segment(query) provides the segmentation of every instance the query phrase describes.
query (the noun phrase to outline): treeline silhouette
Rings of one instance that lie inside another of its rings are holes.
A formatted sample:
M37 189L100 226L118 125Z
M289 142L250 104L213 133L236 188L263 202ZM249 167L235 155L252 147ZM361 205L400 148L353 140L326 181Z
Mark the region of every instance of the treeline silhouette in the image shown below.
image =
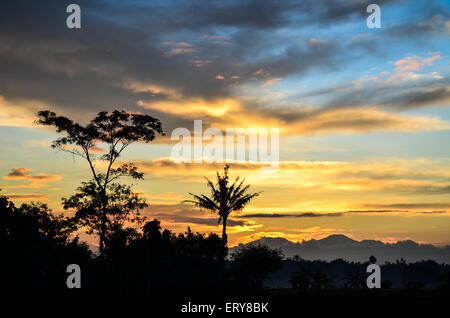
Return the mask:
M320 295L332 291L336 295L367 290L365 284L367 263L352 263L340 259L331 262L303 260L299 257L283 260L281 252L262 245L244 247L229 256L220 236L212 233L207 235L193 232L189 229L184 233L175 233L166 229L162 229L158 220L147 221L140 229L119 229L109 234L105 240L104 258L92 252L86 244L79 241L78 237L72 237L76 227L71 218L53 215L45 204L23 204L18 208L5 197L0 196L0 246L2 253L1 269L3 274L2 286L9 296L38 295L45 296L59 296L74 295L92 297L113 295L118 296L205 296L209 297L271 295ZM382 265L382 290L397 289L417 292L432 288L444 294L450 291L450 266L430 261L426 261L410 264L400 260ZM81 278L82 284L80 289L69 289L66 285L66 269L69 264L78 264L81 268ZM397 286L391 286L396 280L402 283ZM283 281L290 285L280 288Z
M266 283L269 286L273 286L290 287L299 291L310 291L338 289L351 289L362 290L367 289L366 284L366 279L369 274L365 271L370 263L376 263L376 258L372 256L367 262L349 262L342 259L336 259L330 262L319 260L304 260L298 256L283 261L282 268L272 275ZM381 264L381 289L388 289L418 290L433 289L449 290L450 286L450 265L446 264L440 264L432 260L428 260L412 263L407 263L404 259L400 259L395 262L388 262Z
M215 296L230 294L262 292L263 284L269 273L279 268L282 256L280 252L265 247L247 248L227 259L227 247L223 245L221 237L213 233L207 235L193 232L189 229L184 233L174 233L168 229L163 230L158 220L153 220L144 224L141 229L121 228L111 232L106 237L103 257L93 253L86 244L70 236L76 229L73 218L54 216L45 204L23 204L18 208L3 195L0 199L0 247L2 251L1 270L6 274L1 285L11 295L53 295L60 296L70 294L91 296L104 295L126 296L165 295L177 296L190 295L202 295ZM66 267L70 264L77 264L81 267L82 287L78 289L68 289L66 285Z

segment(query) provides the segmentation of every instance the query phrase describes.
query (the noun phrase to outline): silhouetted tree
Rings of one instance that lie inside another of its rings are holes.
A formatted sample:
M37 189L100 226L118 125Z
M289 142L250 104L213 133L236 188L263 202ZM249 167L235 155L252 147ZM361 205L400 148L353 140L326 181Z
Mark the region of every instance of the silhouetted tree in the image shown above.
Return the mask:
M338 276L339 275L334 275L330 276L326 275L322 268L318 267L316 267L311 273L311 287L314 289L333 289L334 287L333 282Z
M343 285L347 288L360 289L365 287L364 281L364 277L362 276L360 272L349 269L345 277L344 276L345 285Z
M262 287L269 274L279 269L280 268L283 255L281 250L271 249L264 245L247 245L239 249L231 255L231 271L236 281L237 281L243 284L247 287L257 288L257 289Z
M189 193L195 199L191 200L186 200L183 202L190 202L201 208L208 210L219 215L219 219L218 222L222 221L223 225L222 236L223 244L227 245L227 236L226 232L227 220L231 213L237 211L241 211L250 201L262 192L252 193L248 193L250 185L244 185L245 179L239 182L240 178L237 176L233 183L230 183L228 175L229 165L227 164L224 168L223 174L217 173L217 180L215 184L206 177L207 185L210 189L212 195L208 196L203 194L197 195Z
M302 267L299 271L295 272L294 272L289 281L292 285L292 288L295 289L305 290L309 288L310 288L311 281L310 277L311 273L309 269Z
M59 215L54 215L47 205L38 203L26 204L17 207L4 196L0 196L0 249L1 253L0 272L5 273L2 278L2 287L10 296L17 295L37 295L56 294L69 291L65 285L66 269L67 264L75 263L83 266L90 261L91 254L86 244L79 243L77 238L72 239L71 235L76 228L72 219Z
M92 181L83 184L73 200L69 199L65 203L67 207L75 207L75 203L80 203L79 218L88 224L93 221L98 222L91 225L90 230L94 228L99 237L99 245L101 256L103 256L108 227L108 214L112 213L116 218L123 212L115 209L115 199L122 202L126 193L129 189L117 189L122 186L113 182L124 176L128 176L137 179L142 179L143 175L133 164L125 164L115 167L116 161L127 147L136 142L150 142L154 140L157 134L164 134L159 120L147 115L132 113L124 111L100 112L97 116L84 126L71 120L66 117L57 115L53 112L47 110L38 112L38 124L55 127L57 132L65 135L53 141L52 147L57 148L83 158L87 161L93 177ZM95 164L98 159L106 162L106 169L103 173L99 171ZM130 211L134 210L142 203L136 203L135 198L129 198L134 206L124 211L127 216ZM103 154L98 156L99 149L98 144L107 144L107 151ZM119 190L117 194L120 198L116 198L112 191ZM93 218L94 213L99 214ZM89 205L89 211L85 210Z
M450 290L450 272L446 272L446 273L439 275L438 278L441 283L441 286L439 286L440 288L445 290L448 291Z
M293 273L293 275L289 281L294 289L304 289L302 290L311 289L319 290L326 289L330 289L334 288L333 282L339 275L334 275L330 276L326 275L323 268L313 262L308 264L308 266L302 265L299 271Z
M125 222L132 223L144 221L140 216L140 210L147 206L145 200L139 197L137 193L133 193L130 186L117 183L111 183L107 184L105 193L107 205L103 204L103 198L99 194L98 186L93 179L88 182L83 182L81 186L77 189L77 193L68 198L63 198L63 207L66 209L76 209L75 219L78 223L87 228L89 234L94 233L100 235L104 232L103 240L104 244L103 249L109 244L111 239L120 236L127 232L131 233L133 229L124 229ZM110 175L115 176L115 169ZM99 175L101 181L104 175Z
M76 230L76 226L72 219L59 215L54 215L46 204L39 203L23 204L18 208L4 196L0 196L0 237L4 240L12 240L47 241L57 243L65 243L70 234Z

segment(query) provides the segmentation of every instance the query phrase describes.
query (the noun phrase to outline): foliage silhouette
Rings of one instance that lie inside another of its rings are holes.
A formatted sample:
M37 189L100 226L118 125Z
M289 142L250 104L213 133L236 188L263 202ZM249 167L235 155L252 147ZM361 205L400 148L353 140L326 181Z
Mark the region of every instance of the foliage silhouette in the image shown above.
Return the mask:
M142 223L144 219L140 217L140 210L147 206L146 202L135 193L133 193L130 186L117 183L111 183L107 184L105 193L107 205L102 205L102 198L99 194L100 190L94 180L87 182L83 182L81 186L77 189L77 193L68 198L63 198L63 205L64 209L76 209L75 219L79 225L84 226L89 234L95 233L99 234L105 231L103 241L105 245L103 252L107 250L112 238L116 238L127 231L131 231L133 229L124 229L125 223ZM99 178L104 178L101 174Z
M317 290L328 289L334 289L333 281L339 276L337 275L329 276L325 274L324 270L320 267L313 267L309 266L307 267L302 267L299 271L294 273L290 280L294 289L298 288L303 289L309 289L309 288Z
M362 274L358 271L349 269L345 277L344 276L345 281L345 285L344 285L346 288L361 289L365 287L365 279Z
M281 250L275 250L263 245L248 245L238 250L231 255L231 272L235 280L243 283L244 287L257 290L262 288L264 282L267 278L269 274L280 268L283 255Z
M237 212L242 211L248 203L262 192L248 193L250 185L244 185L245 179L239 182L240 178L237 176L233 183L230 183L228 175L229 166L228 164L224 166L223 174L217 173L217 180L215 185L212 181L205 177L207 184L212 194L209 196L203 194L197 195L189 193L195 199L191 200L184 200L199 207L210 211L219 215L219 224L222 220L223 227L222 234L223 245L227 245L227 239L226 228L229 215L233 212Z
M74 219L56 215L44 204L23 204L18 208L4 196L0 196L0 247L2 254L0 269L4 274L1 286L12 296L37 295L63 297L72 295L95 298L110 296L138 296L167 297L180 299L186 296L219 297L226 296L277 295L279 289L271 286L274 279L279 282L285 277L287 283L290 276L293 289L284 288L284 293L293 297L326 297L330 295L356 297L385 297L410 295L428 297L432 295L449 295L450 266L430 261L408 263L402 262L382 264L382 277L393 282L392 289L386 294L386 284L382 284L382 288L379 292L358 287L357 273L364 273L368 263L352 263L340 259L329 262L323 261L308 261L300 258L283 260L280 251L270 249L266 246L246 246L237 250L230 258L225 257L228 251L219 235L195 233L189 229L183 233L175 233L161 227L159 220L152 220L136 228L119 227L110 231L105 248L105 260L95 257L85 244L79 242L78 238L73 236L76 223ZM79 264L82 270L82 288L78 290L68 289L65 284L67 274L65 270L68 264Z
M303 290L310 288L311 283L310 280L310 271L306 268L301 268L300 271L294 272L292 276L289 280L289 281L292 285L293 290L294 289L298 289Z
M37 124L55 127L57 132L64 136L54 140L51 146L83 158L87 161L93 177L92 181L82 184L77 194L64 202L65 206L77 209L77 219L88 225L90 230L98 233L100 253L103 259L108 230L112 228L108 219L111 214L116 218L123 212L128 218L129 212L134 211L143 206L143 201L136 202L136 197L130 195L128 202L123 203L122 207L132 204L132 207L122 210L116 208L117 203L125 201L127 192L131 194L128 188L113 182L123 177L128 176L135 179L143 179L143 174L132 164L123 164L118 167L113 166L124 150L130 145L137 142L143 142L147 143L153 141L158 134L164 134L159 120L147 115L115 110L111 112L101 112L85 126L75 122L68 118L47 110L38 112ZM101 174L95 164L98 159L106 162L106 170ZM95 155L103 150L98 147L99 143L107 145L107 149L103 155ZM114 197L115 190L120 198ZM75 203L81 204L78 208Z
M79 242L77 237L71 238L70 236L76 228L72 220L63 216L55 216L45 204L23 204L18 208L5 197L0 195L0 249L2 253L2 260L0 264L0 272L8 274L2 276L2 286L9 296L20 295L32 295L38 293L42 295L51 295L64 294L68 292L65 283L66 275L65 271L68 264L76 263L82 266L90 262L92 254L86 244Z

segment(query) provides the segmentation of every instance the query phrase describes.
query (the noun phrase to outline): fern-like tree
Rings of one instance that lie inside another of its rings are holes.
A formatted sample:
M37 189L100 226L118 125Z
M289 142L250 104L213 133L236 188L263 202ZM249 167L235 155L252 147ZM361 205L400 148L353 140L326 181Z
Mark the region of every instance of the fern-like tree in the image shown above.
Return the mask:
M150 143L159 134L164 134L159 120L148 115L124 111L102 112L85 125L79 124L68 118L47 110L38 112L38 119L36 123L47 126L52 126L63 136L53 141L52 147L62 150L83 158L87 161L92 177L91 181L82 183L75 195L63 201L65 208L73 208L77 211L76 218L91 231L99 236L99 246L101 257L103 258L105 243L111 230L127 220L133 220L130 216L146 205L145 201L132 192L129 186L118 183L119 178L130 177L134 179L142 179L143 175L133 163L118 164L117 160L128 146L137 142ZM98 145L106 146L102 150Z
M215 184L209 179L205 177L207 184L211 192L209 196L202 194L198 195L189 193L193 198L192 200L185 200L184 202L192 203L196 206L214 213L218 214L219 218L218 223L222 222L222 239L224 246L227 244L227 237L226 230L228 217L233 212L240 212L249 204L251 200L258 196L262 192L249 192L250 185L244 185L245 179L240 182L240 177L236 177L234 181L230 182L228 174L229 168L228 164L225 166L222 174L217 171L217 179Z

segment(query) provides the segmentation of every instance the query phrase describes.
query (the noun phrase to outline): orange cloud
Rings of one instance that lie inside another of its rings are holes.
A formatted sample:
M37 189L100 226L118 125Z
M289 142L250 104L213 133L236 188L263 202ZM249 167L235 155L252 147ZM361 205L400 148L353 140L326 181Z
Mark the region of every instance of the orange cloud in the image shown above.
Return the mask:
M220 117L232 110L236 110L240 107L239 102L231 98L223 99L219 99L212 101L208 101L197 98L187 99L179 98L173 98L173 99L148 103L142 100L137 103L140 106L148 109L152 109L177 115L183 115L195 119L202 118L206 115L209 116Z
M196 52L196 49L192 48L175 48L171 50L170 50L169 54L174 55L179 55L187 53L191 53Z
M450 182L446 181L450 179L450 162L446 160L412 160L389 158L388 160L347 162L343 161L280 161L277 172L273 174L261 174L260 170L263 164L250 162L236 163L231 163L230 177L238 176L246 177L247 181L255 187L254 191L264 191L264 195L248 208L247 213L296 213L300 211L317 212L339 212L353 210L367 210L367 202L375 202L381 197L387 202L394 202L405 201L411 204L423 202L430 200L438 205L428 207L424 206L420 209L401 208L407 211L450 211L450 209L438 204L449 202L445 198L446 194L450 193ZM161 178L179 183L179 189L174 193L179 193L187 199L187 194L183 190L185 186L202 191L204 184L204 176L215 179L215 172L223 169L223 163L208 164L204 163L175 163L169 158L162 158L143 162L135 162L141 170L149 174L154 178Z
M91 147L90 150L91 153L106 153L107 151L106 149L98 147ZM60 148L67 150L73 150L78 149L77 146L69 145L62 145Z
M48 199L48 195L44 194L5 194L5 196L12 200L24 201L35 200L41 201L45 201Z
M32 175L29 173L35 170L24 168L13 168L11 172L4 176L4 179L9 180L25 180L42 181L53 182L61 179L61 175L49 175L44 173L40 173L35 175Z
M35 100L21 101L14 101L8 100L1 95L0 96L0 126L21 127L33 127L33 122L35 119L35 110L37 111L36 105L43 105L43 103Z
M439 51L432 56L427 58L411 57L403 58L393 63L396 67L395 71L399 72L410 71L419 70L423 68L425 66L431 66L435 60L439 59L441 56Z
M170 41L166 41L161 43L166 46L171 46L188 47L192 47L192 45L191 43L183 42Z
M34 170L25 168L13 168L10 173L6 174L2 179L13 181L20 180L24 180L28 182L24 184L14 185L0 185L0 188L39 188L46 187L48 183L54 182L58 181L62 179L62 175L50 175L45 173L31 174Z

